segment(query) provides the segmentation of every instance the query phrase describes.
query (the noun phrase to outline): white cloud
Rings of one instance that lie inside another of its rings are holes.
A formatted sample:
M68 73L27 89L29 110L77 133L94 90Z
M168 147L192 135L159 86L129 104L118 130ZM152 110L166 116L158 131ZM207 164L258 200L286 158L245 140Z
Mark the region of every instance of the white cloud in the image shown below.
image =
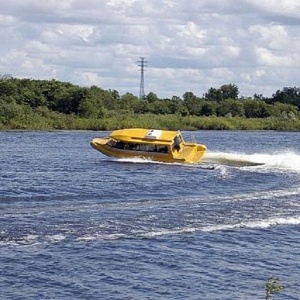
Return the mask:
M67 81L84 86L97 85L105 89L114 89L122 93L131 92L138 95L139 89L139 69L137 62L142 55L148 62L145 73L145 92L155 92L159 97L181 96L187 91L191 91L198 95L202 95L211 87L219 87L223 84L235 83L243 96L251 96L256 93L268 96L285 86L297 86L300 73L300 43L298 36L300 21L300 2L296 0L201 0L111 0L107 1L91 0L52 0L46 1L24 0L11 0L0 3L0 37L2 42L0 50L0 74L9 73L16 77L45 78Z
M258 62L262 65L264 65L272 67L291 67L292 65L292 61L291 57L285 56L280 56L275 54L269 50L264 48L257 48L256 51L258 59Z
M299 21L299 18L300 4L298 0L270 0L266 1L258 0L249 0L249 2L256 7L256 8L266 12L266 14L270 15L271 16L277 15L284 16L291 18L296 17Z

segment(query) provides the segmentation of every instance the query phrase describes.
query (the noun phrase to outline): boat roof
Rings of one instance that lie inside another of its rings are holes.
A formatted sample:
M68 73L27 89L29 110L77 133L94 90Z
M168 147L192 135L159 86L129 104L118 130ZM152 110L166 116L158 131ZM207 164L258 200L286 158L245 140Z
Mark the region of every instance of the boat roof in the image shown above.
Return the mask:
M110 137L115 139L118 140L129 142L140 142L147 143L158 142L161 144L170 144L173 140L178 134L179 131L173 131L163 130L153 129L133 128L129 128L131 129L126 129L116 130L111 133Z

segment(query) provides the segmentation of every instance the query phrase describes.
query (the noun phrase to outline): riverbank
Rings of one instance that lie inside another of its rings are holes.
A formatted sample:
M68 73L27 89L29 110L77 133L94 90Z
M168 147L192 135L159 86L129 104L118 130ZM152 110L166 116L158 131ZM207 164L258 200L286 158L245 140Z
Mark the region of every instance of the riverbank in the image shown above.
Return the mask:
M48 111L46 114L36 112L29 115L24 115L20 118L13 118L0 122L0 130L91 130L112 130L122 128L142 127L145 128L159 128L173 130L264 130L289 131L300 131L300 120L296 118L292 119L279 117L259 118L249 118L233 117L229 118L223 117L203 117L191 116L169 115L139 114L116 114L99 119L93 118L83 118L73 115L67 115Z

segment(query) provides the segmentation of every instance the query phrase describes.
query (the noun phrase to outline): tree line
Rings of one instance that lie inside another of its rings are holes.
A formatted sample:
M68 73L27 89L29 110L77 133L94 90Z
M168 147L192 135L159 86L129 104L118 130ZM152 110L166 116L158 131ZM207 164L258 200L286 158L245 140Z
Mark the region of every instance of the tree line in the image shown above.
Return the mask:
M113 113L120 114L142 114L208 117L225 117L258 118L279 117L287 119L298 119L300 104L300 87L284 87L282 90L278 90L269 98L256 94L251 97L240 97L238 87L234 84L225 84L218 88L212 87L200 97L191 92L185 92L182 97L177 96L161 99L155 93L151 92L141 99L129 92L121 95L115 90L105 90L97 86L83 87L67 82L58 81L54 79L50 80L18 79L8 75L0 75L0 123L6 124L12 118L33 111L46 115L52 112L67 115L74 115L81 118L96 119L106 118Z

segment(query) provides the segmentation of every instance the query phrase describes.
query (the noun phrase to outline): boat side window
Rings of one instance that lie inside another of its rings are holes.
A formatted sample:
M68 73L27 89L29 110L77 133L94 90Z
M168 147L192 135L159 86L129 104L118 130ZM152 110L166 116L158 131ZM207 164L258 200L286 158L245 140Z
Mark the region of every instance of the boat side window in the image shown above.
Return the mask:
M136 151L153 152L164 153L168 153L168 147L164 145L146 144L140 143L142 144L136 143L134 143L119 141L111 139L107 144L112 147L114 148L127 150Z
M117 141L116 145L114 146L119 149L124 149L125 145L126 144L122 141Z
M131 150L135 151L138 150L138 144L134 143L128 143L130 142L126 143L125 144L124 149L127 150Z
M140 151L150 152L167 153L168 153L168 149L167 146L162 145L146 144L140 144Z
M107 146L108 145L112 147L116 147L116 145L117 141L113 139L111 139L107 142Z
M127 150L138 151L140 150L140 145L135 143L125 142L117 140L115 140L111 139L107 144L112 147L114 148Z
M157 152L164 153L168 153L168 147L163 145L157 145Z
M154 145L142 144L140 144L140 151L151 152L155 151L154 150Z
M113 148L124 149L125 145L126 144L122 141L120 141L112 139L106 143Z

